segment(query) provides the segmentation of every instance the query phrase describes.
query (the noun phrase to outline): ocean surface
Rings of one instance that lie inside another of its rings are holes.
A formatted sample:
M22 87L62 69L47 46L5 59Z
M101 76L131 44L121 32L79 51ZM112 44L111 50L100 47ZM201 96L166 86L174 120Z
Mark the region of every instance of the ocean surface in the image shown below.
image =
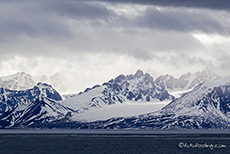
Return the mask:
M207 154L209 153L226 154L230 153L230 131L218 130L206 131L208 130L192 131L162 131L140 130L10 130L0 129L0 153L3 154L159 154L197 154Z

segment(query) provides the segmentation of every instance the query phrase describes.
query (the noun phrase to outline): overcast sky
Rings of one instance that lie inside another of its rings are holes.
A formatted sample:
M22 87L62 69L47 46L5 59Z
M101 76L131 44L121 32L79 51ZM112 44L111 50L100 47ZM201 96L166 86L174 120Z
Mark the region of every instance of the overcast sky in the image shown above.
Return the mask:
M96 84L100 84L113 78L120 74L130 74L135 73L137 69L141 69L145 72L148 72L155 77L162 74L171 74L177 77L183 73L199 71L206 69L210 69L223 76L230 74L230 7L230 3L226 0L205 0L201 1L197 0L165 0L160 2L156 0L125 0L79 1L75 0L59 1L31 1L27 0L19 1L0 1L0 77L18 72L23 71L32 75L45 75L50 76L58 72L65 74L65 82L71 85L70 90L81 91Z

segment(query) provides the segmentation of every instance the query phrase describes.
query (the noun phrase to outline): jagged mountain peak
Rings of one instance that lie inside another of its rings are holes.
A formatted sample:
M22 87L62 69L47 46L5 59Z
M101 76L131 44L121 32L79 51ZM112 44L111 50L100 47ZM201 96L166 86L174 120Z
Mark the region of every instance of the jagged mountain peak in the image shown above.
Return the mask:
M165 89L174 90L187 90L192 89L196 86L205 81L214 80L216 80L220 78L217 74L209 70L203 70L205 71L197 72L193 73L189 72L180 76L179 78L174 78L173 76L169 75L162 75L160 76L155 80L157 85L159 85L165 87Z
M107 129L114 129L118 128L120 129L124 128L159 129L229 129L230 127L230 77L228 77L213 81L207 81L199 85L190 92L175 100L174 100L159 111L154 112L137 116L129 117L121 117L111 118L103 121L99 121L88 123L83 123L77 128L82 128Z
M186 79L187 78L191 76L193 74L191 72L187 72L187 73L180 76L179 79L180 80Z
M46 83L40 82L38 82L36 86L38 87L45 88L52 88L52 86Z
M204 72L188 73L183 76L180 81L172 76L168 75L161 76L155 81L149 74L138 70L135 74L125 75L122 74L101 85L96 85L91 88L87 88L85 91L62 101L60 96L52 86L45 83L40 82L31 89L21 91L11 90L4 88L0 88L0 127L5 126L45 128L147 128L160 129L183 128L191 129L204 128L230 128L230 77L208 81L203 79L215 79L216 76L211 73ZM171 102L159 111L155 110L131 117L126 116L122 117L115 116L114 118L110 117L106 120L98 119L99 121L86 122L81 119L84 115L98 113L109 108L109 112L114 110L112 103L118 106L129 105L145 103L149 104L154 103L158 104L165 100ZM168 93L167 88L170 84L176 88L175 80L179 82L180 88L187 87L193 83L200 83L193 90L183 95L177 99L173 99L173 96Z
M62 98L58 92L50 85L46 83L39 82L35 87L34 85L34 89L39 89L40 93L39 98L42 99L43 97L47 97L58 101L62 100Z
M136 73L135 72L134 77L138 77L136 78L143 76L144 74L142 70L138 69Z
M84 112L93 108L99 108L110 105L115 104L119 104L129 102L151 102L153 103L163 101L169 101L175 98L167 92L163 87L156 85L153 79L149 74L138 71L140 73L136 73L136 78L135 74L125 75L122 74L113 79L106 82L101 85L96 85L91 88L87 88L85 91L73 96L67 97L70 99L66 99L61 102L71 108L78 110L78 112Z
M123 81L126 77L126 76L122 74L118 76L113 80L108 81L112 83L114 80L115 83L119 83Z
M173 115L171 120L174 121L177 119L180 120L176 123L169 124L165 127L171 128L179 125L188 122L186 127L191 128L195 127L196 128L208 127L212 128L225 128L230 127L229 123L230 121L230 77L226 77L218 80L207 81L195 87L192 91L185 94L181 97L173 101L160 110L159 113L161 115ZM205 125L203 121L208 121L209 123ZM155 116L157 115L153 114Z
M198 71L193 74L203 74L211 76L209 75L215 75L217 74L213 71L209 69L205 69L207 70Z
M198 71L193 73L189 72L185 74L181 75L180 79L181 78L185 78L187 77L194 76L203 78L207 78L207 80L212 79L218 79L221 77L214 72L215 71L209 70L204 70L202 71Z
M172 79L176 79L171 75L167 74L163 75L161 75L156 79L156 83L157 82L162 79L168 80Z

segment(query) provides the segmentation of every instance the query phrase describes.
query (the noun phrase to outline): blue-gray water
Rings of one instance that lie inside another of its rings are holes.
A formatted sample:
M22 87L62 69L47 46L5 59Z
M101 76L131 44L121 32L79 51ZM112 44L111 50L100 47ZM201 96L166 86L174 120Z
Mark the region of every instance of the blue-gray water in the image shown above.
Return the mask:
M41 154L60 154L58 153L69 154L73 153L80 154L136 154L153 154L157 153L172 154L197 153L195 154L214 153L221 153L223 154L230 153L230 131L157 131L132 130L118 131L113 131L99 130L95 131L91 130L43 130L39 131L35 130L0 130L0 153L7 154L34 154L32 153Z

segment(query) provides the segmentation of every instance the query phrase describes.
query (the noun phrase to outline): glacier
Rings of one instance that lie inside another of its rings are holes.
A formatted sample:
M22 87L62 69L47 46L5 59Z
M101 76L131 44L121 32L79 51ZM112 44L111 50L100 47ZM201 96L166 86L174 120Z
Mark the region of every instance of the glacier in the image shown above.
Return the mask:
M155 80L148 73L144 73L139 69L135 74L125 75L120 75L113 79L100 85L96 85L77 94L65 95L61 95L50 85L40 82L32 88L24 90L13 90L3 86L0 89L0 128L46 128L50 129L55 128L80 129L175 129L229 129L230 103L230 77L222 78L213 73L207 72L188 73L177 79L169 75L161 76ZM4 81L11 81L14 77L4 78Z

